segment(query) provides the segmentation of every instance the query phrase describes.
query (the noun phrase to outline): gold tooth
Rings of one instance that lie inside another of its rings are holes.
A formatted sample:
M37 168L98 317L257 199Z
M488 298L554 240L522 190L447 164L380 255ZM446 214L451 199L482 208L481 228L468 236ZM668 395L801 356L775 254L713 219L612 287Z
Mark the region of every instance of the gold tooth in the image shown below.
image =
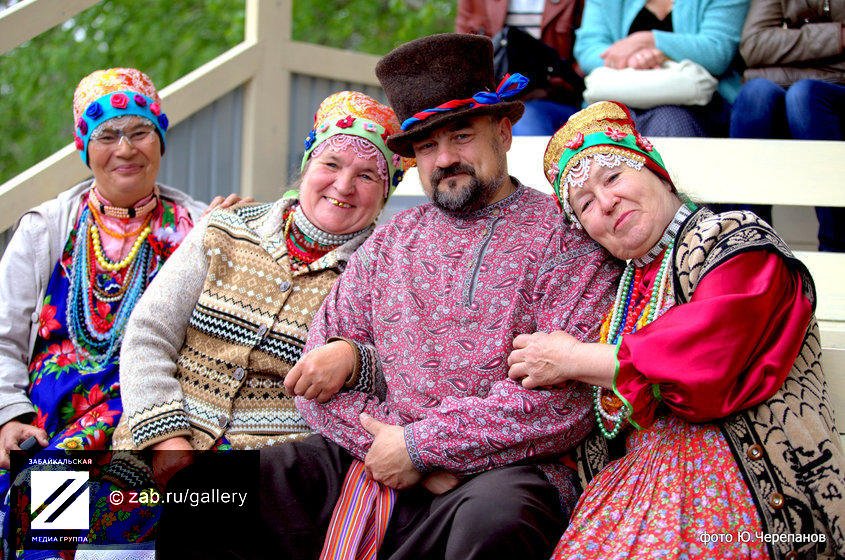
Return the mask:
M352 206L346 203L343 203L337 200L330 197L328 197L331 203L336 206L341 207L349 207Z

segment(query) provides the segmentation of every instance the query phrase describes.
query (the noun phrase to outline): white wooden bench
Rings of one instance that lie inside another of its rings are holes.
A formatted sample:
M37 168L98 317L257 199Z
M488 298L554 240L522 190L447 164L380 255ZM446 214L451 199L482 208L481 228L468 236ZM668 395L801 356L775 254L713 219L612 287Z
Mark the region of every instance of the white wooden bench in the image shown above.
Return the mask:
M650 138L664 160L678 188L699 201L798 206L845 206L845 142L682 138ZM816 314L820 324L824 369L837 418L837 426L845 446L845 254L796 251L796 255L807 265L813 276L818 294ZM548 138L543 137L515 137L513 146L508 156L509 172L526 184L551 194L551 187L543 175L542 158ZM423 194L416 171L411 169L393 197L419 197Z

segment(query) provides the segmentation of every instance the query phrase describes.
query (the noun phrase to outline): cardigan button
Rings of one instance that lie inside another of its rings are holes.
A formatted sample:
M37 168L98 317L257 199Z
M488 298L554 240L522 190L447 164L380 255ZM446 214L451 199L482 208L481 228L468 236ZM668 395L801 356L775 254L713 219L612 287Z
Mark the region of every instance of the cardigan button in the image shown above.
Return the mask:
M244 368L240 367L239 367L234 370L233 375L233 376L237 381L241 381L244 377L245 376L245 372Z
M221 414L218 418L218 423L219 427L225 430L229 425L230 422L228 417L224 415Z
M747 457L752 460L756 461L762 459L764 455L763 447L759 444L754 444L749 447L746 452Z
M279 289L281 292L285 292L289 290L292 284L288 281L282 281L279 285Z
M784 556L785 560L797 560L799 557L798 553L793 550L789 552Z
M785 504L785 500L783 495L777 492L773 492L773 493L769 495L768 500L769 505L774 509L778 510L782 508Z
M268 329L269 328L265 325L261 325L258 330L257 332L259 339L263 339L267 333Z

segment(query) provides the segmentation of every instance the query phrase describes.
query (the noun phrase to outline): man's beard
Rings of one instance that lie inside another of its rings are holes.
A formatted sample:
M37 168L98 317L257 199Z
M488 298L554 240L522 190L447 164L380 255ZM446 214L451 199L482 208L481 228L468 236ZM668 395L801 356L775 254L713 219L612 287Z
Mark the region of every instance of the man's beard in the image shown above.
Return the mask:
M468 213L485 207L502 186L505 176L501 172L498 177L486 180L478 178L475 169L467 164L455 164L446 168L438 168L433 171L430 178L430 183L432 187L432 201L436 207L451 213ZM442 190L438 188L443 180L448 183L456 181L451 177L461 173L466 174L470 179L468 184L461 188L451 188Z

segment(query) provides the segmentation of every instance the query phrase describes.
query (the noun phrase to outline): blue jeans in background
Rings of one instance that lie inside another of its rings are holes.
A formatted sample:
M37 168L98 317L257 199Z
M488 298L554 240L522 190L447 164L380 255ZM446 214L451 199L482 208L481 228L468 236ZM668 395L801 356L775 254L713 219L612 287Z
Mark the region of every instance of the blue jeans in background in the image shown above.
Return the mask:
M734 138L756 138L814 140L845 140L845 86L814 80L800 80L786 89L766 79L756 78L745 84L734 104L731 116L730 136ZM845 208L817 207L819 250L845 252ZM755 207L750 208L771 223L771 207ZM830 179L840 181L840 177Z
M522 118L513 126L513 134L519 136L551 136L577 111L578 107L558 103L544 99L525 101L525 111Z

